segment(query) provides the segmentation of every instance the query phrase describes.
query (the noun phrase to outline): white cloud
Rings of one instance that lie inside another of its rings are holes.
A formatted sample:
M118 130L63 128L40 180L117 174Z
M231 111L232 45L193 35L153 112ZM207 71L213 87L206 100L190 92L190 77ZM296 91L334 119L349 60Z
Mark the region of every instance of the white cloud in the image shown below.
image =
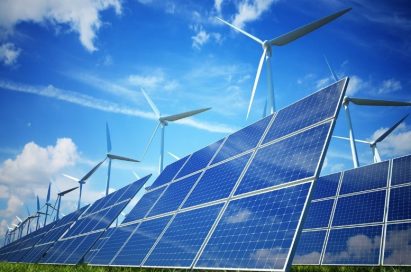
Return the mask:
M390 135L381 142L377 144L377 148L382 156L387 156L387 158L390 158L399 156L409 154L411 153L411 128L403 123L396 128ZM374 132L371 138L373 140L377 139L381 135L389 128L380 128Z
M319 262L321 255L321 253L319 252L314 251L304 255L300 255L296 254L293 260L293 264L315 264Z
M246 23L249 22L256 20L261 16L261 14L267 10L275 0L256 0L252 1L248 0L243 0L237 4L237 13L234 17L233 22L233 24L241 28L243 28Z
M202 29L203 30L198 31L195 35L191 37L193 41L192 44L193 47L198 49L202 48L200 47L205 44L209 40L210 36L206 31Z
M394 92L402 89L402 85L401 82L392 78L393 79L384 80L378 90L378 93L381 94L385 94Z
M139 75L131 75L128 77L128 81L132 84L140 87L147 88L155 88L159 86L159 84L163 82L164 80L164 78L162 74L161 73L157 75L145 75L147 76Z
M385 264L391 264L395 265L406 264L410 264L411 248L411 228L402 230L400 229L389 231L387 235L386 246L385 250L386 250L384 261ZM396 225L391 225L392 228ZM397 225L400 226L402 225Z
M48 0L13 0L11 1L0 1L0 26L9 32L13 30L15 26L22 22L32 22L41 24L48 23L55 25L66 25L73 31L79 34L80 43L90 52L97 50L94 44L96 37L96 33L100 28L102 24L100 17L100 12L113 7L117 14L121 13L121 0L74 0L70 1Z
M355 95L358 92L364 88L367 84L364 80L359 77L360 76L352 75L354 76L350 76L350 79L347 88L346 95L349 96Z
M223 1L224 0L214 0L214 7L216 11L220 14L221 13L221 9Z
M86 95L76 92L60 89L50 85L46 87L33 86L0 80L0 90L6 90L32 94L52 98L85 107L113 113L144 118L154 120L157 118L150 112L145 112L137 110L133 108L122 106L118 104ZM237 129L223 124L206 122L199 121L193 118L187 118L175 123L177 123L211 132L228 133L236 131Z
M241 223L246 221L250 218L251 214L252 214L250 210L246 209L241 209L234 214L227 217L226 220L227 223L232 224Z
M9 66L15 64L21 52L21 49L17 48L13 43L5 43L1 45L0 46L0 62L1 62L5 65Z

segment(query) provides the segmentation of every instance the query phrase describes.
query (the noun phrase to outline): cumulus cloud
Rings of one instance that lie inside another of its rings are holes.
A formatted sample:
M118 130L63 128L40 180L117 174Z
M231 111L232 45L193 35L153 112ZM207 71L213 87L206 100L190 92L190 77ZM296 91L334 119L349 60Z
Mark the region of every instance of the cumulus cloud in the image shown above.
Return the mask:
M179 86L179 82L176 80L170 80L166 75L161 69L155 69L152 73L148 74L137 74L129 75L127 80L129 84L147 89L161 89L165 90L170 91L177 89Z
M109 8L113 8L117 14L121 13L121 0L74 0L70 1L48 0L7 0L5 1L0 1L0 26L6 32L12 32L16 25L22 22L32 22L41 24L48 23L52 25L63 25L68 26L71 31L78 33L80 41L85 48L90 52L98 50L94 44L97 32L100 28L102 24L100 17L100 12Z
M402 85L401 82L392 78L393 79L384 80L378 90L378 93L381 94L386 94L394 92L402 89Z
M258 0L252 1L248 0L244 0L240 2L239 2L237 6L237 14L235 15L232 23L237 26L241 28L243 28L246 23L256 20L271 6L271 4L275 2L275 0Z
M411 128L403 123L397 127L390 135L381 142L377 144L380 154L384 156L391 157L395 157L411 153ZM375 140L381 135L389 128L380 128L374 132L370 140Z
M246 209L242 209L231 215L226 218L226 222L230 224L232 224L241 223L246 221L250 218L251 214L252 214L250 210Z
M221 13L221 11L223 0L214 0L214 6L215 10L219 13Z
M4 65L9 66L15 64L21 52L21 49L17 48L13 43L5 43L1 45L0 46L0 63L1 61Z
M196 33L191 37L192 41L192 47L196 49L201 49L201 47L209 42L213 41L217 43L217 44L221 43L221 35L220 33L212 32L208 32L204 29L202 25L193 25L189 27Z

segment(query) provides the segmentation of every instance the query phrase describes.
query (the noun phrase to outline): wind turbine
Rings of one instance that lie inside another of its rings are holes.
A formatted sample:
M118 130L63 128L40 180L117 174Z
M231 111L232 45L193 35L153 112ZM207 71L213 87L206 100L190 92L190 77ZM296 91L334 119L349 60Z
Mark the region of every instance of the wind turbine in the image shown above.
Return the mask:
M170 152L166 152L177 161L177 160L181 160L179 159L181 158L176 155Z
M38 229L40 225L39 226L40 222L40 217L42 214L46 214L43 212L41 212L40 201L38 195L36 195L37 202L37 206L36 217L37 217L36 224L36 230Z
M50 202L50 193L51 187L51 183L50 181L48 188L46 200L45 206L46 204L46 210L45 214L44 225L42 226L46 226L47 219L48 215L49 207L52 208L53 208Z
M17 228L19 232L18 233L18 239L20 239L22 235L22 230L23 226L22 225L23 221L20 217L16 216L15 217L18 221L19 222L16 226L16 228Z
M255 93L264 61L265 61L267 69L268 89L268 102L269 112L271 113L275 112L275 102L274 91L272 81L271 61L272 53L272 46L282 46L287 44L325 25L346 13L352 9L348 8L328 16L296 29L283 35L277 37L273 39L264 41L237 27L227 22L222 19L218 18L217 19L234 29L241 33L250 38L261 45L263 50L258 66L251 94L251 96L247 112L247 120L249 115L254 98Z
M62 196L75 190L80 187L76 186L78 187L74 187L58 193L57 201L57 205L56 220L59 220L59 215L60 211L61 201Z
M158 120L158 123L153 133L145 150L143 157L143 159L159 127L161 126L161 145L160 152L159 169L161 173L163 171L164 149L164 136L165 128L169 122L173 122L179 120L198 114L211 109L212 108L204 108L186 112L181 113L167 116L161 116L160 112L149 96L147 95L143 89L141 89L143 94Z
M132 172L136 179L137 178L138 180L142 178L134 171Z
M388 129L376 139L374 141L370 141L355 139L353 140L359 143L361 143L368 144L370 147L372 151L373 155L373 159L374 163L380 162L382 161L377 146L378 143L382 141L394 131L408 116L410 114L407 114L396 123L390 128ZM350 138L338 136L331 136L335 138L351 141L350 140Z

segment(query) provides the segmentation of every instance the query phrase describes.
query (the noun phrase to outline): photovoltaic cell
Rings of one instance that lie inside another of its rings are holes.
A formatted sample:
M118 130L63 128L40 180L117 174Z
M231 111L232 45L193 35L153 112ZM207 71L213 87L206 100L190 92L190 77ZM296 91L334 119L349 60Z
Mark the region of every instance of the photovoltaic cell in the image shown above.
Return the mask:
M289 138L262 148L258 150L244 177L236 191L236 195L277 185L305 178L314 177L330 127L330 123L325 123Z
M265 138L263 143L266 143L281 137L298 130L319 122L330 117L333 117L336 111L340 98L342 92L347 80L345 79L340 81L297 102L279 111L272 125Z
M302 184L240 199L231 201L228 206L195 266L196 268L243 269L284 269L287 264L288 255L293 245L293 239L298 226L311 184L311 182Z
M154 267L190 267L207 234L209 232L221 209L223 204L218 204L177 214L175 218L166 231L156 246L143 266Z
M84 257L84 263L90 263L90 262L94 257L100 249L101 249L111 236L117 229L117 227L113 227L108 229L103 233L90 250Z
M168 216L142 222L137 230L136 230L125 244L116 257L112 260L111 264L114 265L141 266L140 265L154 244L158 237L162 232L171 218L171 216Z
M397 185L411 182L411 155L409 155L404 157L398 158L393 160L393 166L391 182L392 185Z
M304 228L310 229L313 228L319 228L328 227L329 222L334 201L334 200L330 199L332 200L325 200L311 203L308 212L307 217L304 223Z
M384 259L383 261L384 265L411 265L410 251L411 239L411 223L403 223L401 224L390 224L387 226L387 230L385 246L384 255Z
M186 178L177 182L170 184L164 193L158 201L150 212L148 216L152 216L173 211L177 209L181 204L181 203L185 198L192 187L197 180L201 174L196 174Z
M316 264L316 265L320 264L320 259L325 238L327 230L319 230L321 231L316 231L302 232L302 233L298 242L297 249L295 255L293 259L293 264Z
M251 155L250 153L229 161L214 167L207 170L206 171L185 203L183 207L188 207L228 197L249 159Z
M331 230L326 249L323 264L350 265L360 264L371 265L377 265L379 262L379 256L382 231L382 226L369 226L365 227L361 227L338 229Z
M193 153L184 166L177 175L176 179L197 171L207 166L210 161L223 142L225 140L223 139L212 144Z
M411 186L406 186L404 187L394 188L390 190L389 208L388 219L389 221L400 220L411 219Z
M379 188L386 187L387 185L388 165L388 161L379 163L373 164L366 166L349 170L344 173L340 194L345 194Z
M333 221L333 226L349 225L367 223L382 222L384 214L385 198L385 190L381 191L373 192L340 198L339 197L337 204Z
M115 228L115 229L111 235L107 240L104 246L98 250L94 256L89 263L94 264L104 265L108 265L122 246L131 235L138 225L134 224L135 225L131 225L123 227L119 227Z
M187 156L183 158L165 167L165 168L149 188L152 189L160 186L172 181L173 179L184 164L185 163L189 156Z
M316 183L313 189L313 194L312 198L313 200L318 199L330 197L332 197L336 195L339 181L340 179L341 173L337 173L333 174L324 176L318 178Z
M148 192L142 196L142 197L134 207L127 215L122 223L123 224L144 218L145 214L146 215L156 202L165 189L165 187L149 192Z
M246 151L256 147L268 125L273 116L274 115L270 115L257 122L238 131L234 133L229 136L220 150L214 159L213 164L224 160Z

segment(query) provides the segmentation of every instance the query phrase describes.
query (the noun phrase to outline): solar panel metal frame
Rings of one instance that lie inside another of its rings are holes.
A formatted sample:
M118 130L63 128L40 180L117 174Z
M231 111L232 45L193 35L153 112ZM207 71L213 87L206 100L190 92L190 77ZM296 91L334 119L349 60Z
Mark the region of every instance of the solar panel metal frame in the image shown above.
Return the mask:
M383 219L381 222L363 223L338 226L332 226L333 221L337 204L340 197L340 192L345 171L341 172L336 194L333 196L320 199L316 199L312 202L323 201L329 199L334 199L334 204L329 221L328 227L309 229L304 229L303 232L319 230L325 230L327 231L322 250L319 264L303 263L293 264L296 265L308 265L339 266L343 265L345 266L349 265L356 266L393 266L393 264L384 264L385 247L387 236L387 229L389 225L393 225L405 223L411 223L411 218L396 220L389 220L390 197L392 188L393 189L411 186L411 179L409 182L393 185L391 183L393 172L393 165L396 159L406 157L411 155L406 155L400 157L387 160L389 164L386 187L379 188L341 195L342 196L363 194L381 191L385 191L385 201L383 213ZM323 263L331 230L336 229L346 229L356 227L364 227L366 226L382 226L382 231L380 239L380 250L378 263L376 264L336 263L329 263L325 264ZM408 264L395 264L395 266L407 267L411 267L411 262ZM369 166L367 165L363 167Z

